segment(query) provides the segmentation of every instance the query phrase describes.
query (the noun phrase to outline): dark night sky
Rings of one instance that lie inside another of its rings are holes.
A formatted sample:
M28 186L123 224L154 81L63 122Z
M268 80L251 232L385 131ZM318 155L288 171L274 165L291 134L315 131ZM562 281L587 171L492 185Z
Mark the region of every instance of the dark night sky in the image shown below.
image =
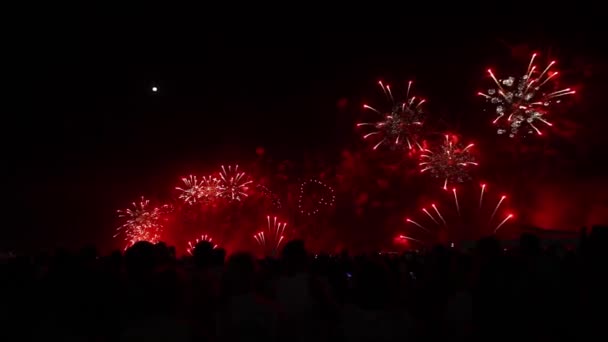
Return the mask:
M489 21L436 18L421 18L407 25L396 22L384 28L372 22L338 23L325 26L309 21L305 26L257 25L255 20L231 22L223 27L188 19L143 16L139 18L84 18L33 29L27 40L15 39L17 55L11 72L18 80L15 87L22 113L7 114L3 146L9 172L6 182L7 221L0 231L3 247L24 245L24 240L37 246L98 241L107 242L113 228L115 211L139 195L165 191L177 177L199 166L252 157L257 146L264 146L269 154L297 159L306 151L325 149L333 154L357 138L351 127L366 96L376 91L375 83L379 78L402 83L413 77L420 92L427 94L432 111L466 133L474 135L478 114L474 94L483 85L484 70L490 65L511 63L513 54L527 56L530 51L549 51L558 57L564 71L586 89L579 116L584 124L595 123L577 138L582 147L571 153L576 161L591 167L587 174L602 175L601 163L589 156L607 147L604 139L593 136L606 121L598 96L605 88L606 63L591 22L566 31L553 21L537 22L528 29L493 31ZM345 98L347 106L339 109L336 103ZM154 84L161 90L155 95L150 90Z

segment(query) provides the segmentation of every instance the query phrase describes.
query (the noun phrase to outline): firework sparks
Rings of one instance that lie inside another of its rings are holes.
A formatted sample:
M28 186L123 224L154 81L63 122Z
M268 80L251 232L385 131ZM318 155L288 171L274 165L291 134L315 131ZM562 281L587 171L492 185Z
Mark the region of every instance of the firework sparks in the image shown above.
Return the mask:
M298 200L298 207L300 214L307 216L313 216L319 214L322 209L333 207L335 203L335 192L333 188L326 184L316 179L310 179L312 180L307 180L301 183L300 188L300 192Z
M239 172L237 164L235 167L229 166L226 169L222 164L221 168L219 184L218 188L220 196L231 201L240 201L248 196L247 192L249 189L248 185L252 183L252 181L247 179L245 172Z
M191 205L197 202L200 196L200 189L202 185L197 179L196 176L189 175L186 179L186 177L182 178L182 182L184 183L183 189L182 187L176 187L175 189L181 192L178 198L182 200L186 203Z
M429 209L423 207L419 218L414 219L406 218L405 222L415 230L423 234L424 240L442 232L451 232L455 237L462 234L456 230L462 229L477 230L477 235L495 234L515 217L506 204L507 195L493 196L488 190L487 184L481 184L479 189L468 189L463 193L454 187L449 195L440 204L432 203Z
M153 243L159 242L161 232L163 227L162 222L162 215L168 211L169 207L165 205L161 207L151 208L149 201L142 196L139 203L133 202L131 208L117 211L120 218L125 218L125 223L117 228L117 233L113 236L115 237L122 233L125 235L125 241L127 241L127 245L125 249L140 241L147 241Z
M202 234L199 238L194 239L196 240L190 241L188 242L188 246L185 250L191 255L193 255L194 249L199 242L205 241L210 243L213 245L213 249L217 248L218 245L214 243L212 238L210 235L206 234Z
M477 166L478 164L471 153L471 149L475 144L470 144L464 147L458 143L455 136L445 135L444 142L436 152L425 148L420 156L421 160L420 164L422 173L428 171L436 178L444 179L444 190L447 190L448 183L461 183L470 179L468 171L471 166Z
M399 235L398 238L402 240L413 241L420 244L424 244L424 242L418 239L413 238L408 236L403 235Z
M276 209L281 209L282 205L280 197L272 191L265 186L260 184L256 185L256 190L265 197L269 199L270 199L273 208Z
M266 231L259 231L253 236L256 241L264 251L268 255L276 255L282 242L286 239L284 235L287 224L288 223L280 222L275 215L275 217L271 219L271 217L267 215L267 227Z
M211 176L206 177L202 177L202 185L200 191L200 195L199 199L202 199L208 202L211 201L220 196L220 187L219 189L220 180Z
M548 126L553 126L546 118L554 104L559 103L562 96L574 94L574 90L567 88L555 91L546 90L559 73L550 69L557 63L553 60L542 71L533 64L537 55L533 54L527 68L526 73L518 78L513 76L502 79L497 79L491 69L487 69L489 74L496 86L485 93L479 92L478 95L482 96L495 107L496 115L493 124L498 125L497 133L501 135L507 133L512 138L519 134L543 134L537 126L538 122Z
M381 121L357 123L357 127L367 126L372 128L371 132L367 133L362 137L365 139L371 138L375 140L373 151L383 145L388 145L394 148L405 145L410 149L419 146L417 141L418 135L423 125L423 119L424 115L422 105L426 101L423 99L418 99L414 96L410 97L410 92L413 81L409 81L404 102L395 101L390 86L386 85L379 81L379 84L390 103L390 110L382 111L365 104L363 108L374 112L382 117Z
M200 201L208 201L217 197L219 193L219 180L210 176L208 177L202 177L199 182L196 176L190 175L181 179L184 184L183 187L176 187L176 190L180 191L178 198L188 205L192 205Z

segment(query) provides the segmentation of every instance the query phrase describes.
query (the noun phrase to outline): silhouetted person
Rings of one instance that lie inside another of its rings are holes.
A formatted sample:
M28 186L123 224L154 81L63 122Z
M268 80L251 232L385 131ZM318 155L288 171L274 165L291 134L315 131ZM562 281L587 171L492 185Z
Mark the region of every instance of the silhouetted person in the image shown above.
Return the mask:
M279 317L275 308L255 293L256 267L255 261L251 255L246 253L237 253L229 258L223 278L222 287L223 307L220 312L218 323L218 337L220 341L274 341L278 340Z
M213 257L213 244L207 241L199 241L195 246L193 254L194 261L195 265L199 268L205 268L211 265Z
M391 280L385 263L382 259L373 257L363 262L360 267L354 281L354 305L346 305L342 311L342 333L347 342L364 341L408 341L411 336L413 323L409 315L404 310L399 310L394 306L395 298L391 286Z
M209 276L214 285L213 292L215 296L219 295L219 289L221 281L222 274L224 269L225 255L225 250L221 248L214 248L211 253L210 267L208 271Z
M153 270L156 264L156 250L154 245L145 241L140 241L128 248L125 254L125 263L126 269L129 275L137 277L140 276L149 275Z
M287 243L283 249L282 256L286 271L288 275L293 275L307 271L308 262L306 250L305 251L304 241L300 240L294 240Z
M581 284L578 290L579 296L579 300L582 304L584 309L580 310L579 319L590 339L601 334L605 334L606 324L605 320L602 315L597 315L598 312L605 311L608 306L608 270L606 265L608 264L608 226L596 225L591 228L591 232L587 236L584 246L581 252L582 261L581 270L579 274Z
M150 313L154 307L154 303L150 298L156 298L158 294L155 292L154 272L157 265L157 253L156 248L153 244L144 241L140 241L127 249L124 259L127 273L125 293L129 300L123 305L126 310L131 312L131 317Z
M156 257L157 263L161 264L164 263L170 262L172 258L171 259L171 254L170 249L164 242L160 242L155 245Z
M475 254L476 260L476 285L473 296L474 314L474 319L478 329L477 333L481 334L480 338L485 339L489 339L508 340L513 337L508 335L511 331L501 334L496 333L505 329L510 325L508 320L512 318L509 313L516 309L511 306L508 297L508 279L505 273L505 269L501 258L502 252L499 241L492 237L488 237L480 240L477 244Z
M125 261L128 273L127 286L127 302L123 304L122 308L126 313L123 324L124 328L119 337L121 341L143 340L152 341L189 341L191 334L188 328L179 317L180 300L181 288L175 271L165 263L169 257L168 248L163 244L153 244L146 242L138 242L127 250L125 257Z
M219 267L214 267L214 263L218 261L217 253L212 244L206 241L201 241L194 246L193 254L194 268L189 275L189 285L187 291L189 298L189 307L196 330L195 333L198 339L210 339L215 333L215 316L218 309L223 259Z
M109 256L98 257L93 246L87 246L75 253L59 248L54 255L38 257L4 255L0 260L3 312L0 316L5 323L0 338L17 334L23 340L147 340L221 340L357 341L410 340L420 337L427 340L467 341L472 340L511 341L518 340L596 340L606 329L601 313L607 307L608 269L608 229L595 226L577 249L564 250L558 245L543 250L540 238L530 234L521 235L519 246L506 251L502 249L499 241L492 237L481 239L472 251L463 252L453 248L439 247L430 251L406 253L402 256L369 254L350 257L345 253L337 257L324 255L308 256L303 241L293 241L286 244L280 259L270 258L257 262L248 254L235 254L224 265L225 251L204 241L194 248L194 257L175 260L172 248L164 244L136 243L123 255L117 250Z
M337 314L330 297L327 285L317 277L311 275L308 271L308 258L303 240L296 240L286 243L282 253L282 259L285 270L285 274L277 279L276 296L278 302L282 307L286 315L290 337L298 341L313 341L324 340L328 338L329 330Z
M88 245L81 249L78 257L80 261L81 262L92 266L92 265L95 261L98 255L96 248L92 245Z
M519 249L522 256L527 257L536 257L540 255L541 251L540 241L538 237L532 234L525 233L521 235Z
M473 327L473 300L470 286L472 281L471 276L472 267L470 258L465 255L454 255L451 261L451 265L449 283L449 294L446 301L444 310L443 321L445 328L443 332L443 338L453 341L468 341L472 339Z

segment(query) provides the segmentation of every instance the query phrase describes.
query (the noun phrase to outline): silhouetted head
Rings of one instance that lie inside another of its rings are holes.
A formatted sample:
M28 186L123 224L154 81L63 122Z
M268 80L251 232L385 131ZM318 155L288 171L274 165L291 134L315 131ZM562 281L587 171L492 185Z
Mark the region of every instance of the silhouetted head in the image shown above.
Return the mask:
M444 245L438 244L440 245L435 245L432 250L432 254L438 257L443 257L447 256L448 252L448 250Z
M122 260L123 256L122 252L119 250L114 250L110 255L111 259L114 261L120 262Z
M125 263L127 270L130 274L138 274L149 273L154 269L156 261L155 246L147 241L139 241L129 248L127 250L125 254Z
M485 258L495 258L499 256L501 252L500 245L499 241L493 237L485 237L478 241L477 246L477 252L480 257Z
M600 225L594 225L592 228L587 240L586 247L587 253L590 253L593 257L598 258L595 262L603 262L606 257L608 253L608 226Z
M237 294L241 294L250 292L254 290L254 284L256 272L256 264L254 258L248 253L236 253L229 258L227 264L223 279L224 288L227 293L232 295Z
M595 225L592 227L591 234L591 238L602 243L608 243L608 226L604 225Z
M385 306L390 295L390 291L388 270L385 264L379 259L370 259L362 262L359 269L355 277L355 291L358 304L365 309L379 309Z
M165 262L169 260L170 260L170 251L168 246L163 242L160 242L155 245L156 254L158 262Z
M120 250L114 250L110 255L108 259L109 264L110 264L112 269L117 270L121 268L123 260L123 256Z
M55 251L54 258L55 262L57 266L69 265L72 259L70 252L67 249L63 248L59 248Z
M97 258L98 254L96 248L92 245L88 245L84 247L79 251L79 257L82 262L89 262L93 261Z
M157 250L162 251L164 253L168 253L168 247L166 243L162 242L159 242L154 245L157 247Z
M342 249L340 253L340 256L345 259L349 257L349 253L348 249Z
M213 244L207 241L200 241L194 246L193 256L195 264L199 267L206 267L210 265L212 260L213 252Z
M540 240L536 235L525 233L520 236L520 250L522 254L528 256L532 256L540 254L541 248L540 244Z
M293 240L286 244L283 250L282 257L286 264L287 268L291 271L300 271L306 268L307 262L307 255L305 247L303 240Z

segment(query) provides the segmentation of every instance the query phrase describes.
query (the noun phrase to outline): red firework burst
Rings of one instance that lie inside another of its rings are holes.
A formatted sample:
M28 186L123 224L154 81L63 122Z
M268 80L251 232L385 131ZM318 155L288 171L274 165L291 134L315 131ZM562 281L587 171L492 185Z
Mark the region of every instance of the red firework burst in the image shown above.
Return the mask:
M285 240L285 230L287 223L279 221L276 216L271 219L271 217L267 215L267 226L266 231L262 230L254 234L254 238L263 251L265 255L270 255L275 256L278 252L281 245Z
M504 79L497 79L491 69L487 70L490 77L495 83L496 88L490 88L487 93L477 92L483 97L495 108L496 117L492 123L498 126L497 133L501 135L506 134L512 138L518 135L524 135L533 134L542 135L541 130L535 125L539 123L549 126L553 126L547 119L554 105L560 103L562 96L576 94L571 88L556 90L552 83L558 75L558 71L550 70L557 62L552 60L542 71L533 63L538 54L534 53L531 58L526 71L522 76L518 77L511 76Z
M516 217L507 204L507 195L503 194L497 195L488 192L488 186L484 183L477 189L473 187L466 187L464 191L459 191L455 188L444 192L444 196L436 201L425 204L415 218L406 217L404 221L411 229L407 229L412 233L402 234L403 238L417 242L444 242L458 240L474 240L489 234L493 235L498 233Z
M379 81L380 86L390 103L389 109L385 110L379 110L366 104L362 105L364 109L372 111L381 117L380 121L358 123L356 127L372 127L371 132L367 133L362 138L369 139L377 138L373 148L374 151L383 145L389 146L393 149L406 145L410 150L418 146L418 137L423 125L424 115L422 105L425 101L424 99L418 99L414 96L410 97L410 91L413 82L409 80L405 100L396 101L389 85Z

